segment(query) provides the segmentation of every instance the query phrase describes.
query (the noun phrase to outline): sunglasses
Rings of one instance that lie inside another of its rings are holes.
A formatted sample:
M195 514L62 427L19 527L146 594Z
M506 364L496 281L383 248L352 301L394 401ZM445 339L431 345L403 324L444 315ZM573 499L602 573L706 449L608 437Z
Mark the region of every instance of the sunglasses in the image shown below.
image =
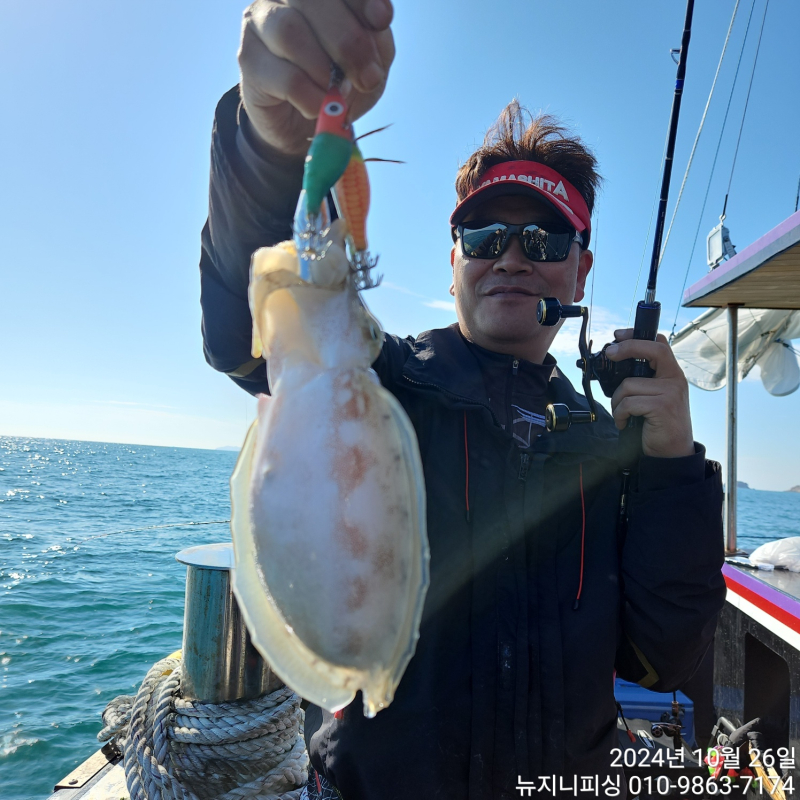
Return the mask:
M453 231L453 239L460 238L463 256L471 258L488 259L496 259L506 250L512 236L518 236L524 253L529 260L541 262L557 262L567 260L573 241L583 245L583 237L572 228L551 223L546 228L537 224L513 225L501 222L469 221L458 225Z

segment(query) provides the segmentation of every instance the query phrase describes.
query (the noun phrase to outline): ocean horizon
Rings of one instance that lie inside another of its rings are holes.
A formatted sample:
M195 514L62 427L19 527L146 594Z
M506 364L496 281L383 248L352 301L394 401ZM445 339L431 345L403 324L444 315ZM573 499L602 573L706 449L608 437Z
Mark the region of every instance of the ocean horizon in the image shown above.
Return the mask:
M119 694L134 694L152 663L181 647L186 568L175 561L175 553L191 545L230 541L228 482L239 448L212 450L146 445L0 436L0 704L0 797L4 800L30 800L49 796L55 784L99 747L95 736L102 726L100 716L107 703ZM772 539L800 534L800 493L738 489L739 546L752 548Z

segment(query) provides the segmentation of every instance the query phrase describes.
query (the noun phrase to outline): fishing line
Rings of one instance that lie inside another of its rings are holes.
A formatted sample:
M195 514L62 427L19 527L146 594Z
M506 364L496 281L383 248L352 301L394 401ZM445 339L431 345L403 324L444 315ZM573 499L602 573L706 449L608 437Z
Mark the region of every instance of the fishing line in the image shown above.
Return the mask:
M700 123L690 154L682 182L662 249L659 258L659 266L663 259L670 237L671 232L681 201L699 141L705 122L729 41L739 6L740 0L736 0L733 12L711 88Z
M680 301L685 290L691 265L700 231L703 216L707 202L728 118L737 82L754 10L755 0L752 1L744 36L742 42L731 88L718 140L703 202L700 212L691 250L687 265L670 336L670 343L674 339L678 316L680 312Z
M152 530L180 527L229 524L230 520L223 520L221 521L193 521L150 526L107 532L95 535L76 541L68 539L71 544L79 545L86 542L114 535Z
M77 550L79 545L94 540L121 534L180 527L215 525L229 524L230 520L222 520L218 521L192 521L148 526L136 528L105 532L82 539L78 540L73 540L68 537L65 541L71 545L71 549L65 549L51 550L49 547L41 552L42 555L46 554L51 559L73 553Z
M769 0L766 0L756 50L743 112L738 136L728 185L722 214L722 220L725 217L729 193L733 177L738 154L739 147L745 121L751 91L759 54L766 17L769 4Z

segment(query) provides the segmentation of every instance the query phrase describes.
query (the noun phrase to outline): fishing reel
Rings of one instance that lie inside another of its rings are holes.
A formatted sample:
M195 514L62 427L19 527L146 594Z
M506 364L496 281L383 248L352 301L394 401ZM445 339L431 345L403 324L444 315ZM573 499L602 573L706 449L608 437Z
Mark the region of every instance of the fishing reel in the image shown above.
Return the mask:
M553 327L562 319L582 317L582 323L579 338L580 358L575 363L582 372L582 388L589 405L589 411L570 409L566 404L554 403L547 406L545 415L547 431L565 431L573 425L597 421L597 406L592 392L591 381L596 380L607 397L611 397L622 382L629 377L652 377L656 374L645 359L631 359L615 362L608 359L605 351L611 343L606 344L598 353L591 353L592 341L587 339L589 308L578 305L562 305L557 298L543 298L537 306L537 320L542 326ZM655 340L660 316L660 302L648 304L643 301L638 304L633 338Z

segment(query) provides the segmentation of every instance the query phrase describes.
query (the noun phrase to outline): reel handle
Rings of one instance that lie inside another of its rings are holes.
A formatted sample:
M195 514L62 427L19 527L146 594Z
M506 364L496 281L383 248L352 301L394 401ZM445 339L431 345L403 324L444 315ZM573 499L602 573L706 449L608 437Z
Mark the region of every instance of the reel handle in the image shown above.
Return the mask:
M556 403L547 406L545 415L546 429L551 432L556 431L562 432L567 430L574 424L592 423L597 420L597 411L590 384L591 373L587 366L590 356L589 345L586 341L588 318L588 308L578 305L562 305L557 298L544 298L537 304L537 319L540 325L553 328L563 318L581 318L582 322L579 343L581 357L576 364L583 372L582 384L589 406L589 410L571 410L566 404Z
M581 357L577 363L583 374L583 387L592 411L571 410L564 404L550 404L546 410L546 426L548 431L566 431L574 424L581 424L595 421L597 416L591 391L590 380L598 380L605 394L610 398L626 377L652 377L655 373L645 359L627 359L621 362L612 362L606 358L604 349L594 355L590 351L591 343L586 341L586 327L589 310L579 305L564 305L556 298L542 298L537 305L537 320L542 326L555 327L561 319L583 317L580 341ZM641 301L637 306L633 338L652 341L656 339L660 317L661 303ZM627 426L620 434L620 444L624 463L633 464L641 453L642 418L631 417Z
M567 404L557 403L547 405L545 413L546 429L550 432L556 431L561 432L568 430L574 424L580 424L593 422L595 418L591 411L580 410L576 411L570 410Z
M562 318L575 318L583 316L583 308L579 305L562 305L558 299L550 297L541 299L537 306L537 320L539 324L548 327L554 327Z

